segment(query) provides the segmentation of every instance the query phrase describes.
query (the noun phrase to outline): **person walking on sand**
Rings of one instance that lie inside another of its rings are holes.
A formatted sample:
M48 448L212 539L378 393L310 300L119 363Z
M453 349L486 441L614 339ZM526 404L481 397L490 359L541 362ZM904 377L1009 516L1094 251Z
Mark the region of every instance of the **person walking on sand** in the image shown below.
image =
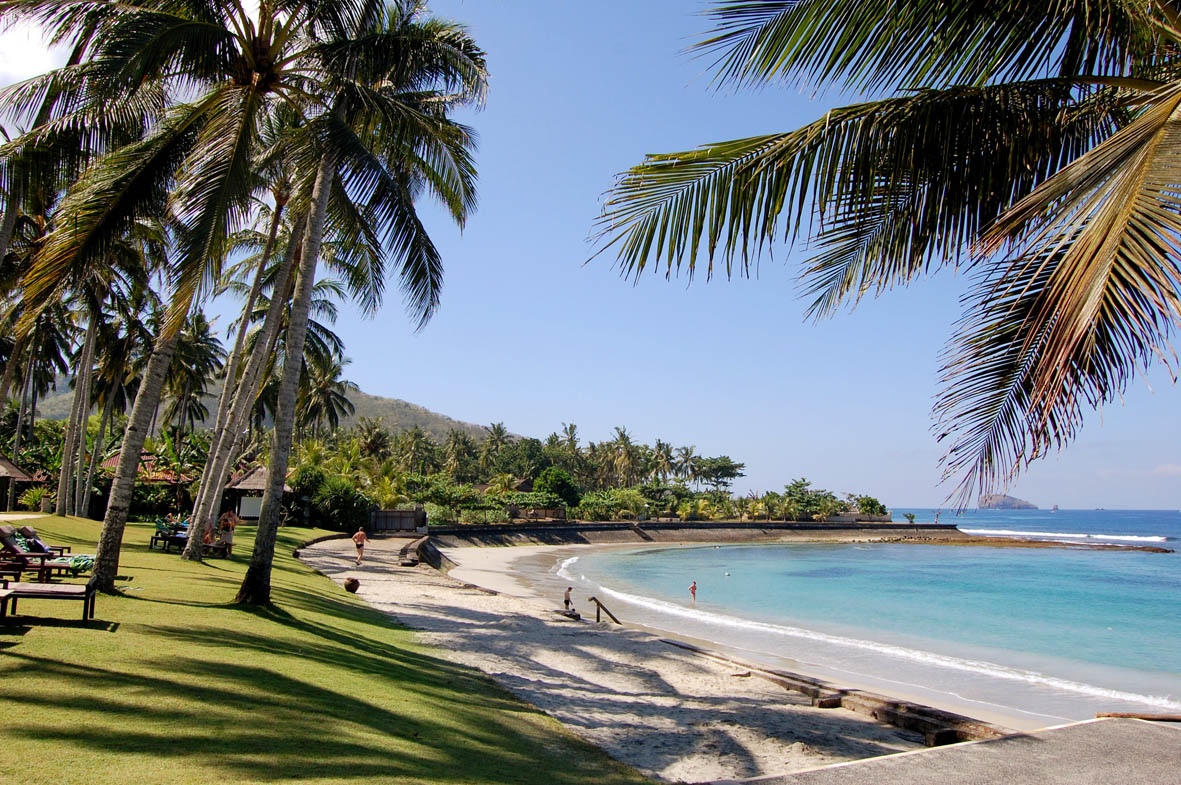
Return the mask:
M356 564L359 565L362 563L364 548L367 542L367 537L364 531L363 527L359 527L357 531L352 537L352 539L356 547L357 553Z
M697 586L695 579L689 587L689 591L691 595L692 602L695 603L696 598Z
M572 607L572 601L571 597L572 587L567 587L564 593L564 606L566 611L570 611Z

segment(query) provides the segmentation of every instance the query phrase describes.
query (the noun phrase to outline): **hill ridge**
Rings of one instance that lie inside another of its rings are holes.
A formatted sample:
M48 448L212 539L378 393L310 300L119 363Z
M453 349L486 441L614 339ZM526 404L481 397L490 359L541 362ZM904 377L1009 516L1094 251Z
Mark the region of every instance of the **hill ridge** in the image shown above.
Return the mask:
M382 419L387 429L396 434L418 425L437 441L442 440L451 429L459 429L480 440L488 433L485 426L456 419L433 411L423 406L401 399L377 395L358 390L349 393L348 397L355 407L354 415L342 418L340 427L350 427L363 418ZM57 391L51 393L38 403L38 416L48 419L63 420L68 417L74 393L69 387L69 377L64 377L57 380L55 387ZM205 405L213 413L216 409L221 387L219 382L204 398Z

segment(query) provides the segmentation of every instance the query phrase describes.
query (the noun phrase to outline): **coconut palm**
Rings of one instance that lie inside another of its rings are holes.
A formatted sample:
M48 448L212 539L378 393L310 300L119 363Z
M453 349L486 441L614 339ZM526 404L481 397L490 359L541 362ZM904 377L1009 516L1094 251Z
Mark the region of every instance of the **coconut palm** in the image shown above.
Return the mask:
M170 266L171 304L128 424L94 572L100 588L112 591L122 533L139 454L178 332L192 303L217 276L228 236L247 221L262 120L279 105L297 107L305 120L307 156L320 162L305 179L311 186L309 222L301 265L305 286L296 289L296 304L309 299L328 202L334 189L348 190L363 208L380 242L402 266L402 281L417 316L426 318L438 303L439 258L413 211L413 198L420 190L435 194L460 221L473 202L469 133L445 119L457 96L476 96L483 90L483 56L459 29L442 24L417 24L417 4L382 6L356 0L285 2L280 9L264 2L255 10L240 2L59 3L53 0L15 0L4 4L4 22L30 20L44 26L53 38L80 44L86 53L77 63L4 91L4 100L23 107L57 83L72 88L50 118L17 141L24 145L62 129L81 129L79 148L102 156L87 168L62 203L63 219L37 254L36 265L24 278L27 297L40 308L57 299L60 281L70 269L100 264L107 241L136 217L174 214L177 247ZM291 433L283 419L294 416L295 379L279 394L277 457L286 460ZM115 136L110 118L128 115L145 119L148 133L128 145ZM302 354L303 317L298 306L292 317L293 356ZM255 544L265 551L269 546L265 528ZM273 499L283 485L281 476L271 483Z
M383 460L391 455L392 447L391 435L382 418L375 418L362 417L356 427L356 436L363 454L377 460Z
M416 425L397 436L395 450L403 467L407 471L422 474L427 474L433 471L437 465L437 446L430 437L421 427Z
M210 414L202 400L212 379L223 369L226 351L214 333L212 325L198 308L187 318L178 340L165 380L165 393L168 404L163 413L163 422L167 425L176 425L178 429L177 441L183 441L187 422L188 432L194 430L197 422L204 422Z
M562 423L562 442L565 448L572 453L577 453L579 446L579 441L577 425L573 423Z
M612 468L617 482L628 488L635 483L640 473L641 454L640 446L635 443L625 427L615 427L615 438L612 443Z
M301 386L297 408L297 419L301 428L311 427L314 439L320 437L322 427L326 424L330 433L335 432L339 425L341 417L353 414L356 409L348 397L348 393L358 391L357 385L341 378L344 366L350 362L347 358L340 358L316 354L304 355L310 359L301 378Z
M670 443L657 439L652 449L652 455L653 467L655 474L659 477L662 482L666 482L669 476L675 474L675 459L673 453L673 449Z
M9 357L9 363L23 363L23 367L18 373L17 378L21 392L16 431L14 435L10 457L14 463L19 462L24 424L28 421L28 431L32 434L38 399L46 394L54 385L58 376L65 373L68 367L69 347L73 339L73 324L65 307L60 304L37 313L20 357ZM14 485L9 483L7 509L11 510L14 502Z
M676 457L674 466L677 478L690 482L696 483L699 481L700 457L696 453L696 449L694 445L680 447L676 449Z
M485 82L484 56L460 27L424 17L417 2L365 7L366 12L325 29L325 36L307 48L308 58L323 70L331 99L321 120L323 139L312 191L308 225L287 338L287 355L300 356L311 290L330 200L339 211L359 203L364 213L349 225L374 228L385 254L370 259L375 265L364 277L379 300L383 278L381 264L387 255L400 264L399 277L408 306L422 327L437 307L441 283L442 262L415 210L414 197L424 190L439 199L461 226L475 200L470 131L447 118L452 106L482 98ZM299 369L288 362L280 388L268 477L252 561L237 597L238 602L269 603L270 569L280 500L289 455ZM363 196L351 199L331 199L336 190Z
M477 461L478 449L474 439L467 432L454 428L449 430L442 445L443 463L443 469L447 472L457 481L462 482L472 480L471 476L460 476L471 470L471 466Z
M498 456L510 442L510 436L503 422L497 422L490 425L486 436L480 448L480 455L481 467L486 470L490 469Z
M886 96L839 108L801 128L652 157L626 174L607 199L600 227L602 247L616 250L623 270L636 276L651 264L692 273L699 260L742 275L774 240L806 239L813 253L803 279L817 317L941 267L970 267L975 277L966 312L947 351L935 414L940 441L951 442L943 462L947 476L957 476L960 502L1012 480L1023 467L1076 435L1086 408L1117 398L1137 371L1170 353L1168 332L1181 324L1181 259L1178 180L1181 18L1170 3L1007 4L1004 9L961 3L905 5L843 0L724 0L711 12L717 27L698 49L714 57L718 82L744 86L786 81L808 88L831 86Z

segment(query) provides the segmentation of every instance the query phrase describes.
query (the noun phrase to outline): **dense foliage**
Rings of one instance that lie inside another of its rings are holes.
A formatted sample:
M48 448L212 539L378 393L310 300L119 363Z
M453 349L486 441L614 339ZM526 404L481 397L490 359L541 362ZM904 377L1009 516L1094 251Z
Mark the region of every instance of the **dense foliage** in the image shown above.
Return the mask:
M439 442L417 427L394 433L379 420L364 419L352 428L327 429L325 436L299 441L283 505L284 522L347 531L367 523L370 510L423 506L431 523L493 523L535 517L614 521L658 518L692 520L818 520L841 513L884 515L887 508L871 496L846 493L844 500L799 478L777 491L735 496L726 489L744 467L727 456L701 457L690 447L674 449L659 439L653 447L634 441L623 427L616 429L615 440L579 445L575 426L566 426L566 438L553 434L546 440L512 437L500 423L490 425L481 441L455 429ZM132 515L150 518L191 509L196 482L210 445L209 432L177 424L148 441L145 453L157 480L135 484ZM63 430L59 422L36 420L37 448L26 453L51 486L60 461ZM238 474L267 459L264 432L244 446ZM110 486L110 469L100 469L95 484L93 508L101 509ZM35 505L49 488L34 484L21 499ZM98 424L92 416L88 432L95 437Z

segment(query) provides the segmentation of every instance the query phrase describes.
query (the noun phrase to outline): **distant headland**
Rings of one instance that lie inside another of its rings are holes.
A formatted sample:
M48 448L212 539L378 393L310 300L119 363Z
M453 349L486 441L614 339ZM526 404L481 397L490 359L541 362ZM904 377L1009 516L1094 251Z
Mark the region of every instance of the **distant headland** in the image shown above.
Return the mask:
M1021 499L1002 494L983 494L979 497L978 504L978 509L1039 509L1036 505Z

